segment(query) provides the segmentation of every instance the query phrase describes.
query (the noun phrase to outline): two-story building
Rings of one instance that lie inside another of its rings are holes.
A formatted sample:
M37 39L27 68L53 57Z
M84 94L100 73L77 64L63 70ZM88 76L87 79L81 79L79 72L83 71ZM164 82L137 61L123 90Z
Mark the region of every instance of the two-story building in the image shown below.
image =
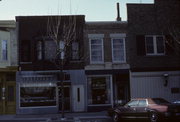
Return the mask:
M70 16L17 16L16 19L18 27L19 55L19 70L17 74L17 93L17 114L57 113L62 110L62 94L64 94L64 110L76 112L81 111L86 111L85 106L85 94L86 82L83 59L83 51L80 49L83 49L83 30L85 21L83 15L74 15ZM62 92L62 87L63 89L64 92Z
M16 81L17 61L17 46L16 29L16 25L15 21L8 20L1 20L0 23L0 114L12 114L16 113Z
M129 85L129 67L126 56L127 54L126 49L127 25L126 21L99 21L95 22L86 22L84 37L85 60L85 71L87 78L87 111L96 111L105 110L109 107L111 107L115 104L119 102L125 102L129 100L129 94L130 90Z
M127 44L128 55L130 67L130 84L131 98L142 97L161 97L166 99L170 101L173 101L180 98L180 49L180 45L178 44L176 39L179 39L179 35L174 35L174 31L180 28L180 17L177 15L180 15L180 0L155 0L155 4L127 4L128 23Z

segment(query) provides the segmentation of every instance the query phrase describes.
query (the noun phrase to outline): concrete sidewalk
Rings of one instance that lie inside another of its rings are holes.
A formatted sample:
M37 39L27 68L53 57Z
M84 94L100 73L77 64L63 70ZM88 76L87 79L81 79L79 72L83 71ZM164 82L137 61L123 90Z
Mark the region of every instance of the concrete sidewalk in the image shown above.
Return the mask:
M106 111L101 111L103 112L91 112L75 113L65 113L65 120L62 120L61 118L61 114L48 114L32 115L0 115L0 121L5 120L3 121L8 120L29 120L41 122L62 122L60 121L69 122L81 122L81 120L90 119L109 119L110 117L108 116Z

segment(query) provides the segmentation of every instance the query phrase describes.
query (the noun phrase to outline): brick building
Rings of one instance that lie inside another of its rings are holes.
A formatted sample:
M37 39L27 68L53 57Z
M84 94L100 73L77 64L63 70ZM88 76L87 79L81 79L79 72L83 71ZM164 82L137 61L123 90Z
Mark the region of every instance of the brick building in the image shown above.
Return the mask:
M105 22L102 21L98 22L86 22L84 38L85 50L85 56L87 57L85 61L85 71L87 79L88 88L87 89L87 110L90 111L94 111L105 110L109 107L110 107L119 102L125 102L129 100L129 66L127 62L126 55L127 55L126 51L127 22L125 21L103 21Z
M180 17L178 16L180 13L180 0L155 0L155 4L127 4L128 24L128 29L127 38L128 42L127 47L130 66L130 78L131 98L140 97L162 97L170 101L174 100L179 99L180 95L180 59L179 46L175 39L173 35L172 36L173 29L178 29L180 26Z

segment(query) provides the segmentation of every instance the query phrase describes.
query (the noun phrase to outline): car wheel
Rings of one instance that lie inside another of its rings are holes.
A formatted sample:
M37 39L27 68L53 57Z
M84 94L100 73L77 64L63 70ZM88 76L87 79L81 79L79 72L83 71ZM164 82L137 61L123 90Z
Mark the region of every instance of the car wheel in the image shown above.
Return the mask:
M157 122L158 118L158 116L156 112L151 112L150 115L150 122Z
M119 120L119 115L116 113L114 113L113 117L113 121L116 122L120 121Z

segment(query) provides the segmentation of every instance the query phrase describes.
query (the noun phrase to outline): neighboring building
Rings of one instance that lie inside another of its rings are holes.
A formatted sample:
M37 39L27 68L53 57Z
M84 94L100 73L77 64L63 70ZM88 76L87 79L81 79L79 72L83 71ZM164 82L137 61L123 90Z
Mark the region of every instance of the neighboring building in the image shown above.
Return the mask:
M94 111L107 110L107 108L111 107L119 102L125 102L129 100L129 89L130 91L129 84L129 66L127 62L126 55L127 55L126 50L126 45L127 21L101 21L97 22L86 22L84 38L85 59L85 71L87 78L87 111Z
M15 17L18 25L19 55L19 70L17 74L17 114L57 113L62 110L61 107L61 81L62 77L59 76L60 72L60 67L58 63L57 55L56 50L58 49L56 44L53 40L54 36L52 37L48 34L53 32L51 24L52 25L61 21L58 35L58 39L62 40L63 34L69 34L71 28L75 28L74 33L76 36L72 39L72 43L67 47L68 53L65 54L65 63L63 67L63 71L65 74L63 79L64 85L65 111L73 112L86 111L85 105L86 101L85 97L86 91L86 81L84 69L82 45L83 45L83 30L85 21L83 15L77 15L73 16L21 16ZM75 23L73 26L70 25L73 19ZM66 28L68 33L62 33Z
M131 98L144 97L161 97L166 99L170 101L173 101L180 98L180 45L177 44L172 35L173 31L180 28L180 12L180 0L155 0L155 4L127 4L128 23L127 44L128 55L130 66L130 84ZM175 35L178 37L180 35Z
M0 21L0 114L15 114L16 110L16 81L17 61L17 46L16 29L16 25L15 21L8 21L4 20L6 21Z

